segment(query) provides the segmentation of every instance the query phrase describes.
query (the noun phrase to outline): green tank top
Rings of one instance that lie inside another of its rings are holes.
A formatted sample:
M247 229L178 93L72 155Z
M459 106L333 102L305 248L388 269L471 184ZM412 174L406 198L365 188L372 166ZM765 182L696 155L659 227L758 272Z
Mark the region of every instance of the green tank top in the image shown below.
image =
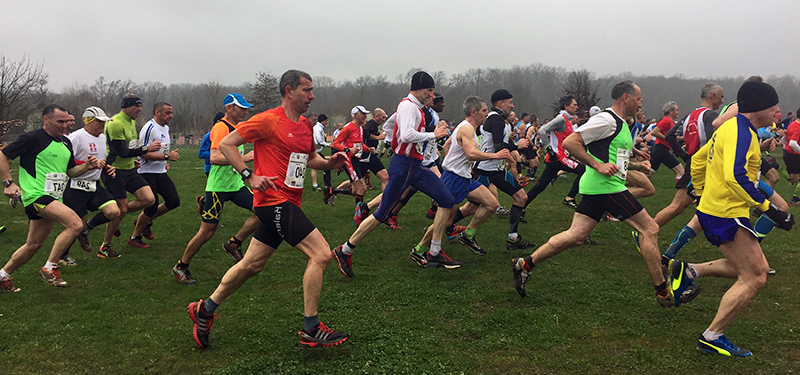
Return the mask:
M587 168L579 183L579 192L584 195L595 195L616 193L626 190L625 181L627 173L629 160L633 144L628 124L623 120L610 111L606 111L612 115L616 121L616 128L614 134L606 138L592 142L586 146L589 155L601 163L612 163L620 166L620 171L616 174L610 177L602 174L591 168Z
M244 183L236 170L231 165L211 165L206 186L206 191L213 192L235 192L240 190L244 185ZM228 127L228 132L230 132L236 129L225 121L225 123ZM244 144L238 147L240 154L244 155Z

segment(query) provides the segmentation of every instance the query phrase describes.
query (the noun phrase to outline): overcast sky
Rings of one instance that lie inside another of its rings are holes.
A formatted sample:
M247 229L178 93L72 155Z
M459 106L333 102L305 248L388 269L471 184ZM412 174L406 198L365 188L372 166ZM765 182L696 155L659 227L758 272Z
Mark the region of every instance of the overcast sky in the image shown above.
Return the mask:
M313 76L327 75L338 81L366 75L387 75L390 81L413 66L454 75L472 68L501 68L538 63L570 69L587 69L600 75L630 72L639 75L683 75L690 77L800 75L800 29L795 23L800 10L799 0L656 1L594 0L573 1L491 0L395 1L365 0L335 1L108 1L73 0L69 1L0 0L0 54L15 61L26 55L45 66L51 89L58 91L74 84L90 84L103 75L109 80L129 78L136 82L199 83L215 80L231 86L254 81L256 71L268 71L278 76L290 68L305 70Z

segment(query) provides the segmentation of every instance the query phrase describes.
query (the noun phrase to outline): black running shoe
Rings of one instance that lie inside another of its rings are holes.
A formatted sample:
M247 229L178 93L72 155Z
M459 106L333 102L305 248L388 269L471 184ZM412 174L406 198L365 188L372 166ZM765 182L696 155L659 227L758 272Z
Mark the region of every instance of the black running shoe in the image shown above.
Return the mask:
M202 299L197 302L193 302L188 305L188 311L191 319L194 323L193 328L193 337L198 346L202 348L207 348L209 345L209 335L213 321L219 315L209 315L204 312L204 302Z
M512 259L512 265L513 283L516 290L518 294L522 297L526 296L525 284L529 276L529 272L523 268L524 260L523 258Z
M428 265L426 256L427 252L426 253L421 255L417 253L415 248L412 248L410 255L411 258L421 267L426 268Z
M696 298L700 294L701 290L700 286L696 284L692 283L683 292L680 296L680 300L681 304L689 302Z
M565 199L561 202L566 206L572 208L573 210L577 209L577 204L575 200L573 199Z
M91 252L92 250L91 243L90 245L89 238L89 231L85 226L83 230L77 237L77 239L82 249L87 252Z
M154 239L154 235L152 231L150 230L153 224L151 220L146 226L143 231L142 234L143 237L149 240L153 240Z
M198 282L192 277L191 273L188 268L183 269L179 268L177 264L173 267L172 272L173 276L181 283L185 285L193 285Z
M461 267L461 263L453 260L446 255L443 250L440 250L439 254L435 256L431 255L430 253L426 253L426 257L427 263L429 268L438 267L443 267L447 269L453 269Z
M506 248L509 250L519 250L528 249L536 247L536 244L531 242L525 241L520 235L514 240L506 240Z
M333 190L331 186L327 186L323 188L323 203L332 206L336 205L335 204L335 194L333 194Z
M331 250L332 256L337 262L339 269L343 275L351 279L354 275L352 268L352 254L347 254L342 252L342 245L335 247L335 249Z
M241 244L236 244L230 239L222 244L222 248L231 255L234 259L237 264L243 257L241 246Z
M461 232L456 238L462 244L470 248L473 253L477 255L485 255L486 251L479 246L474 238L467 238L465 232Z
M348 333L344 332L337 332L327 327L321 322L320 322L318 327L310 332L302 330L297 333L300 335L300 345L307 347L315 347L319 346L326 347L340 344L347 340L349 337Z

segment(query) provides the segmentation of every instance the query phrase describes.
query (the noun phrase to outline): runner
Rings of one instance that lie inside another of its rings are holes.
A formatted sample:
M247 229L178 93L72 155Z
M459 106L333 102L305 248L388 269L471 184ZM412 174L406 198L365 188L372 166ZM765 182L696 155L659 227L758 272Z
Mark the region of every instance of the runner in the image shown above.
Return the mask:
M356 216L363 201L363 197L367 190L367 187L363 179L363 175L360 163L361 153L367 149L363 144L363 127L366 122L366 115L370 112L362 106L359 105L352 108L351 113L353 120L346 125L344 127L334 140L330 147L337 151L342 151L347 154L349 158L344 167L351 185L348 187L341 185L332 191L336 194L349 194L355 196L356 210Z
M643 102L640 88L631 81L622 81L614 86L611 93L613 102L611 107L590 119L564 140L563 145L570 155L588 167L581 180L579 188L583 198L576 209L571 226L568 230L554 236L527 258L512 258L513 283L520 297L526 297L525 284L533 268L541 262L562 252L567 249L581 245L606 212L641 232L641 254L647 266L656 294L656 299L661 307L668 307L674 304L672 289L668 287L661 270L657 240L658 226L624 185L628 168L638 170L651 168L648 161L629 163L632 141L629 128L623 118L633 115Z
M319 156L326 158L322 152L325 146L326 148L331 146L326 139L325 129L328 123L328 117L324 114L320 114L314 127L314 142L316 147L316 151ZM315 169L311 169L312 183L312 188L316 191L322 191L317 182L317 173ZM326 189L331 187L331 174L330 170L324 170L323 175L324 185Z
M306 217L300 207L306 168L323 169L336 168L344 163L345 155L339 152L327 161L315 153L311 122L303 116L313 98L311 77L307 73L289 69L280 79L282 102L281 106L259 114L242 124L219 143L219 149L227 160L256 191L253 200L255 211L261 220L243 260L230 268L213 294L205 300L190 303L188 307L190 316L194 323L193 332L195 341L201 348L209 347L208 335L218 306L247 280L261 271L277 247L284 241L307 255L309 259L303 279L304 311L303 329L299 332L301 345L309 347L338 345L348 339L348 333L333 331L320 322L317 315L324 271L331 258L328 252L328 243L319 231ZM249 169L237 149L246 142L253 142L255 151L254 172Z
M91 170L102 168L105 164L92 156L88 156L85 163L78 165L75 161L69 140L61 135L66 131L68 116L66 109L57 105L49 105L43 109L43 128L23 135L3 149L0 155L0 175L6 196L13 199L21 196L29 222L29 229L26 243L16 250L0 272L0 291L7 293L20 291L13 284L11 275L29 260L40 249L51 230L54 222L61 224L65 228L56 238L49 256L44 266L39 269L39 274L49 285L66 288L67 282L62 279L57 263L66 248L72 244L83 227L80 217L60 201L68 182L68 177L77 177ZM20 156L19 186L12 180L10 161Z
M235 93L229 93L224 100L225 116L213 126L210 137L211 143L210 158L212 165L206 185L206 192L201 217L201 225L197 232L189 242L181 258L171 271L173 275L181 284L191 285L196 283L189 269L190 262L204 244L212 238L218 228L225 202L230 201L240 207L253 212L253 192L245 186L237 172L230 166L229 162L220 151L219 144L224 137L235 130L234 126L243 121L252 105L242 95ZM231 255L235 262L239 262L243 257L241 249L242 242L255 231L260 222L256 216L252 214L244 223L237 233L222 245L223 249ZM239 151L243 156L245 162L253 162L253 151L244 154L244 146L240 146Z
M679 111L678 105L674 101L670 101L661 106L665 116L656 124L651 133L655 138L654 145L651 151L651 165L653 170L657 171L661 164L664 164L674 172L676 176L676 181L680 179L684 174L684 168L670 152L671 147L666 139L666 135L675 125Z

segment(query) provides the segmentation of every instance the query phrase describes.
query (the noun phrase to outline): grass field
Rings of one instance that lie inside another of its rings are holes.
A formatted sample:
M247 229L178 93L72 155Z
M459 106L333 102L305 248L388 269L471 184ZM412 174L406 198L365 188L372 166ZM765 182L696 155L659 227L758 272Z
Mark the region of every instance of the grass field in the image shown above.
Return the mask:
M528 283L528 298L520 299L511 284L510 257L525 255L527 251L508 252L504 246L509 220L491 217L476 236L488 254L480 258L455 241L443 245L448 254L465 265L457 270L419 269L407 255L430 221L423 216L430 200L419 193L400 214L401 231L380 226L356 248L353 279L343 277L333 262L327 267L319 318L332 328L349 332L351 338L340 346L321 349L301 349L297 333L302 323L302 276L307 257L283 243L263 272L250 280L217 310L221 315L211 330L211 349L198 349L191 336L192 325L186 310L187 303L209 296L233 261L219 246L240 227L248 213L230 204L223 213L222 227L191 263L198 285L180 285L169 272L200 225L194 197L204 190L205 177L195 149L181 148L182 159L172 164L170 174L178 186L183 205L155 222L150 249L133 249L117 238L115 246L124 256L116 260L100 259L73 246L71 253L80 265L61 269L69 288L57 289L41 281L36 270L44 264L58 227L35 257L13 275L19 293L0 295L0 374L153 374L338 373L389 374L491 373L508 374L788 374L800 372L800 310L797 232L776 231L762 243L768 259L777 272L726 332L733 342L754 352L752 358L736 359L701 354L694 348L697 338L710 323L722 295L733 281L720 279L698 279L703 291L697 299L676 309L659 309L645 266L635 248L626 224L602 222L592 235L599 245L574 248L536 267ZM519 231L526 239L541 243L569 226L573 211L560 203L572 183L572 176L558 180L532 204ZM323 206L320 193L311 191L309 176L302 208L333 247L343 242L353 231L353 197L340 196L335 207ZM22 208L1 204L0 223L9 229L0 236L0 262L5 262L26 237L27 221ZM664 167L653 178L658 193L641 201L651 215L667 205L674 195L673 174ZM699 236L678 256L696 263L719 258L719 252ZM664 227L659 238L662 251L693 213L688 211ZM782 180L776 189L788 199L792 187ZM125 218L122 227L123 236L131 234L133 218ZM101 229L90 235L95 246L101 241ZM508 208L511 198L501 195L501 203ZM346 177L333 175L335 184Z

